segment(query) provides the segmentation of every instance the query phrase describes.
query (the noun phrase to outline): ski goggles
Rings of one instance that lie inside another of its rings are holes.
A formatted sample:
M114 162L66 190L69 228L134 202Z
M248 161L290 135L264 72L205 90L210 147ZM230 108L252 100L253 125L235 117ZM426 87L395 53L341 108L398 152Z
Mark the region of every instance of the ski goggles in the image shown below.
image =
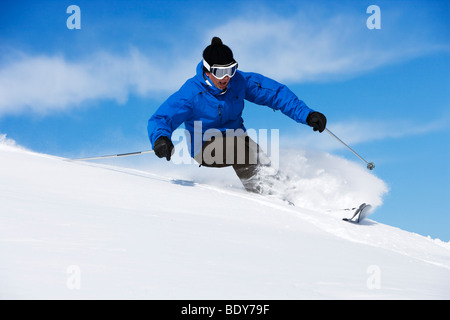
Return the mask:
M210 66L203 58L203 64L206 69L216 78L219 80L221 80L227 76L231 77L230 78L234 76L238 67L238 63L236 62L226 65L216 65Z

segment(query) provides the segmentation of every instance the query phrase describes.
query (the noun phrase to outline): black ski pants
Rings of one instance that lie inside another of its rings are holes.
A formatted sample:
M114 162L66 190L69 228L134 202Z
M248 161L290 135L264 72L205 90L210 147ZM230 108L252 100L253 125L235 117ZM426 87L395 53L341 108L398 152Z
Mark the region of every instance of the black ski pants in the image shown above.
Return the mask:
M193 158L201 165L207 167L220 168L232 166L243 185L248 192L261 193L261 187L259 183L258 174L259 169L262 164L261 159L266 159L260 149L257 143L251 139L247 134L237 136L215 136L205 142L200 153Z

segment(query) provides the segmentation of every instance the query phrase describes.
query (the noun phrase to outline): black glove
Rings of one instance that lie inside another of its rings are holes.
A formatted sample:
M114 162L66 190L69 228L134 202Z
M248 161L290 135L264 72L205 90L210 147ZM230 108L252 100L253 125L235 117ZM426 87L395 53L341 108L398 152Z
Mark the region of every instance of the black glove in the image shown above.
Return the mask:
M153 149L156 155L160 158L166 157L167 161L171 161L170 160L171 157L174 152L174 146L170 139L169 138L165 136L160 136L156 141Z
M311 112L308 116L306 120L307 124L312 127L314 131L319 131L320 133L324 131L326 127L327 120L325 116L325 115L319 112Z

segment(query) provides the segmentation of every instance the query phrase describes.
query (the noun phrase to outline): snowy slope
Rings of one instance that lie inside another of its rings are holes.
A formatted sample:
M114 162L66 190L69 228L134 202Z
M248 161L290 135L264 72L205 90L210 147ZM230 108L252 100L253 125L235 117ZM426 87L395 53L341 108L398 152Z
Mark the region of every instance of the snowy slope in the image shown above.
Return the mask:
M222 188L186 180L175 180L148 172L90 163L73 162L24 150L3 139L0 145L0 298L9 299L283 299L450 299L450 244L427 238L369 220L361 226L340 221L348 212L305 209L307 205L293 207L275 199L249 194L235 188Z

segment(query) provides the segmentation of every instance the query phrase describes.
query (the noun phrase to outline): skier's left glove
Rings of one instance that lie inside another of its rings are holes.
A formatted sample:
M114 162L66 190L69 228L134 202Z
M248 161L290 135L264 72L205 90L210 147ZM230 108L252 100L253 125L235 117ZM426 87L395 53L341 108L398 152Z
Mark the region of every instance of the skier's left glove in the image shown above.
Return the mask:
M306 123L313 128L314 131L319 131L320 133L324 131L326 127L327 120L325 116L322 113L313 111L308 116L306 120Z

